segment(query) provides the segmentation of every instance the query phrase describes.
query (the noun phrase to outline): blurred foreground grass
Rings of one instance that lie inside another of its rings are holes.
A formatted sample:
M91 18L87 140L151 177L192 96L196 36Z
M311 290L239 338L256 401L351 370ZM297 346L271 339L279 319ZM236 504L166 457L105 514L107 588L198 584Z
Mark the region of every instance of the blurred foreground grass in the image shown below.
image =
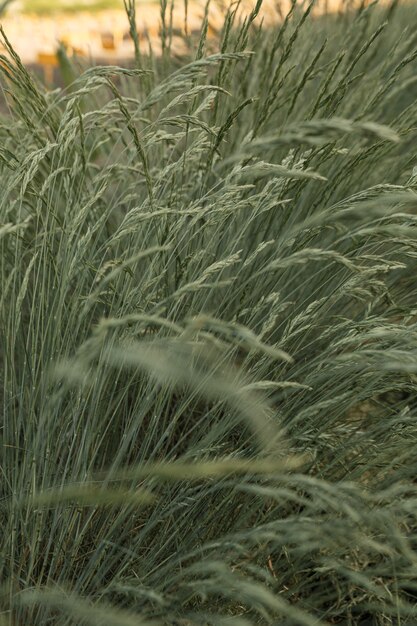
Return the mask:
M231 5L219 41L207 43L205 22L197 47L189 43L189 57L180 59L172 53L169 8L162 4L161 56L143 55L137 45L134 69L111 67L70 68L66 58L67 87L47 91L33 79L10 48L0 67L8 112L0 124L0 442L2 450L0 465L0 620L2 625L155 624L411 625L416 623L417 574L416 403L417 347L417 195L416 154L417 104L415 7L393 5L356 8L313 20L310 5L293 7L277 28L269 31L254 23L260 4L239 24ZM132 38L137 42L134 4L128 4Z

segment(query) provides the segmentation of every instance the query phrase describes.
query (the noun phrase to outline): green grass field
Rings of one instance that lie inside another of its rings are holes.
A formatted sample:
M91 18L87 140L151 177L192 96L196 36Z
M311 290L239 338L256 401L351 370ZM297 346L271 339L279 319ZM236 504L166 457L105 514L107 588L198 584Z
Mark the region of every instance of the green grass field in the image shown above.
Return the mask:
M123 9L124 5L122 0L56 0L53 2L46 0L23 0L22 7L23 12L45 15L58 11L59 12L65 12L76 13L84 10L91 11L99 11L109 9Z
M61 56L66 87L48 91L32 78L16 56L2 58L1 82L8 107L0 122L0 606L0 626L84 625L269 626L413 626L417 621L417 393L417 154L416 6L391 3L313 18L310 5L294 6L273 30L253 23L261 4L240 24L229 10L219 42L206 42L206 23L186 59L178 59L170 48L169 7L162 22L162 56L135 54L135 69L91 67L82 72ZM136 39L134 5L128 3L132 34Z

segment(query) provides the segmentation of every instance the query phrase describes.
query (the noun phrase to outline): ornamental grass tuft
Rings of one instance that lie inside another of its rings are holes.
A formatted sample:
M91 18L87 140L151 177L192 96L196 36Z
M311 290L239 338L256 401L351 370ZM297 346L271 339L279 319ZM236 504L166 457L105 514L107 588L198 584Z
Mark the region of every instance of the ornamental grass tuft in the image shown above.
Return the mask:
M0 120L0 497L0 626L91 626L412 625L417 621L417 385L417 88L416 7L372 3L318 16L311 5L296 4L269 30L258 19L262 1L243 20L231 4L218 42L207 38L207 20L197 43L187 38L188 56L180 58L172 46L168 4L163 2L162 55L143 54L138 43L133 0L125 3L136 48L135 67L72 67L71 84L48 91L27 71L1 30L7 54L1 57L2 88L7 107Z

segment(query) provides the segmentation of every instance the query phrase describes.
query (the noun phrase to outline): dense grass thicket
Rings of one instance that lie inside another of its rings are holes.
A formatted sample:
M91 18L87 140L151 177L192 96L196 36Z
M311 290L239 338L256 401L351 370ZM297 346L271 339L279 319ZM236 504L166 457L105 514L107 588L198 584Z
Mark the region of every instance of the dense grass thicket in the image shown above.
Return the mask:
M417 623L417 416L416 412L417 356L417 57L416 8L394 4L346 9L342 14L313 17L310 5L295 5L273 30L264 29L256 17L261 3L241 22L230 7L219 42L206 42L207 22L188 59L179 59L170 46L169 7L162 6L162 57L143 56L136 45L136 69L93 67L80 73L60 55L67 87L48 92L35 82L10 48L1 65L3 91L9 108L0 125L0 445L0 625L178 625L404 625ZM134 5L126 6L136 44Z

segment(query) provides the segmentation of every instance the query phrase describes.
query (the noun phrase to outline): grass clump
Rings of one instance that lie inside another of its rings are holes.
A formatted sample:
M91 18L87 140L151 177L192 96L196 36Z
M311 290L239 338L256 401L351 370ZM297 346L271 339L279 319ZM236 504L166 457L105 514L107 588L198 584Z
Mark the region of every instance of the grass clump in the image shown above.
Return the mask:
M66 89L47 92L33 80L11 48L2 62L3 84L10 111L1 123L0 180L1 481L1 624L301 624L413 624L416 618L417 562L415 461L417 344L416 317L416 48L413 6L370 6L318 18L295 4L276 29L266 30L256 20L260 4L242 22L230 6L217 50L203 28L200 43L187 59L178 59L172 51L168 16L161 59L136 53L136 68L90 67ZM134 5L127 5L134 34Z

